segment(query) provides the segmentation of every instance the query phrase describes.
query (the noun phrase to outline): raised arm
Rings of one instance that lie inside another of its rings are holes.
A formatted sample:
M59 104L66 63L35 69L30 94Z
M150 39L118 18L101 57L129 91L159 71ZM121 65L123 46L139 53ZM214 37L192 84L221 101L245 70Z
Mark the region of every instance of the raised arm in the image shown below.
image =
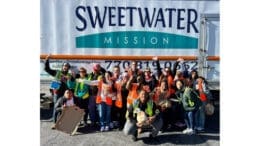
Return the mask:
M45 66L44 70L49 74L53 76L55 76L57 72L56 70L51 69L49 63L49 59L51 55L50 53L46 58L45 61Z
M159 60L157 56L152 58L156 63L156 66L158 78L159 79L162 74L162 73Z

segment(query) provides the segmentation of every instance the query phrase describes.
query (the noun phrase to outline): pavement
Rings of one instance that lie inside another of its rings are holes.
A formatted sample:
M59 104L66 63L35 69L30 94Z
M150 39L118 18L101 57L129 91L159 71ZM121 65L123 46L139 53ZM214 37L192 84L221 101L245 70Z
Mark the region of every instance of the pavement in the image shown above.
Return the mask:
M138 140L136 142L132 141L131 136L125 136L121 130L115 129L111 131L105 132L99 132L99 127L88 127L90 126L83 127L79 127L75 135L71 136L69 134L56 130L52 130L51 127L54 124L48 120L51 118L52 112L52 105L48 106L40 106L40 140L41 146L100 146L98 145L107 146L118 146L116 145L125 146L140 146L153 145L168 146L172 145L185 146L189 145L204 146L220 146L220 133L219 129L220 125L219 114L219 105L216 101L215 108L215 113L211 116L206 116L205 131L197 134L191 135L182 134L181 129L174 129L166 132L160 133L154 138L148 138L149 133L143 133L138 136ZM46 94L48 90L45 90L41 84L41 94L43 90L44 90ZM46 100L45 103L49 103Z
M209 146L219 146L220 144L219 139L220 141L219 132L219 120L215 117L220 114L218 111L214 113L214 115L206 117L206 129L204 132L191 135L182 134L181 130L173 130L161 133L159 133L157 137L153 138L149 138L147 132L142 134L138 136L138 140L136 142L132 141L131 136L125 136L121 130L115 129L111 131L105 132L99 132L99 127L93 127L87 126L83 127L79 127L75 135L71 136L69 134L56 130L52 130L51 127L53 124L49 119L51 118L52 108L46 109L41 108L40 131L40 140L41 146L100 146L98 145L107 146L118 146L116 145L125 146L123 145L132 146L136 146L157 145L164 146L175 145L184 146L188 145Z

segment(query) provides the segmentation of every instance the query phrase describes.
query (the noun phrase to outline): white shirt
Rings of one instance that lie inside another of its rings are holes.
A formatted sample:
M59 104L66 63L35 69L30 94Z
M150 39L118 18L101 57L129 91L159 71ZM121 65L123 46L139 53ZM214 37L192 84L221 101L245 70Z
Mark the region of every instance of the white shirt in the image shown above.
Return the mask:
M71 99L66 101L66 106L73 106L74 105L74 101L72 97Z

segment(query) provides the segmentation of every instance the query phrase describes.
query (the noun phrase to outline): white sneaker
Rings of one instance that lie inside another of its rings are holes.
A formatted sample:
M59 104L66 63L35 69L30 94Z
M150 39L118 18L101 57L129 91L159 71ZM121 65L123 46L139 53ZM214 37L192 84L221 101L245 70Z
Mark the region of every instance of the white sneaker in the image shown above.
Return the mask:
M101 126L100 131L103 132L104 132L105 128L104 126Z
M191 129L190 129L188 133L190 135L195 134L195 130Z
M192 129L189 128L187 128L181 132L184 134L190 133L188 132Z
M105 126L105 131L109 131L109 126Z

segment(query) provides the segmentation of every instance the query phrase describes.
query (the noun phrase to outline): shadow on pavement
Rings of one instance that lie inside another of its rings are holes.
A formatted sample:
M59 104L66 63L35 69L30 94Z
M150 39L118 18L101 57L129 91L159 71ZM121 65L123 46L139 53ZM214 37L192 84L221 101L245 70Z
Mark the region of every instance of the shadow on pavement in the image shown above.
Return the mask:
M139 139L139 140L143 140L144 143L150 145L157 145L167 143L178 144L185 145L196 144L200 144L204 143L209 140L219 140L219 136L207 135L202 135L198 134L194 135L178 134L172 134L168 135L158 135L157 137L153 138L146 137L140 138Z
M43 121L47 121L51 119L52 117L53 108L48 109L40 108L40 120Z
M164 134L160 134L154 138L144 137L139 138L139 140L143 140L144 143L150 145L155 145L167 143L177 144L186 145L198 144L202 144L209 140L218 140L220 139L219 135L220 131L220 114L219 105L215 105L215 110L214 114L210 116L206 116L205 127L205 131L198 133L194 135L190 135L182 134L180 130L177 130L180 133L169 134L168 135L166 131ZM176 129L175 130L172 131L176 131Z
M98 131L99 129L97 126L93 127L92 127L88 125L89 126L79 127L77 131L77 134L74 135L82 135L92 133L96 133L100 131Z

